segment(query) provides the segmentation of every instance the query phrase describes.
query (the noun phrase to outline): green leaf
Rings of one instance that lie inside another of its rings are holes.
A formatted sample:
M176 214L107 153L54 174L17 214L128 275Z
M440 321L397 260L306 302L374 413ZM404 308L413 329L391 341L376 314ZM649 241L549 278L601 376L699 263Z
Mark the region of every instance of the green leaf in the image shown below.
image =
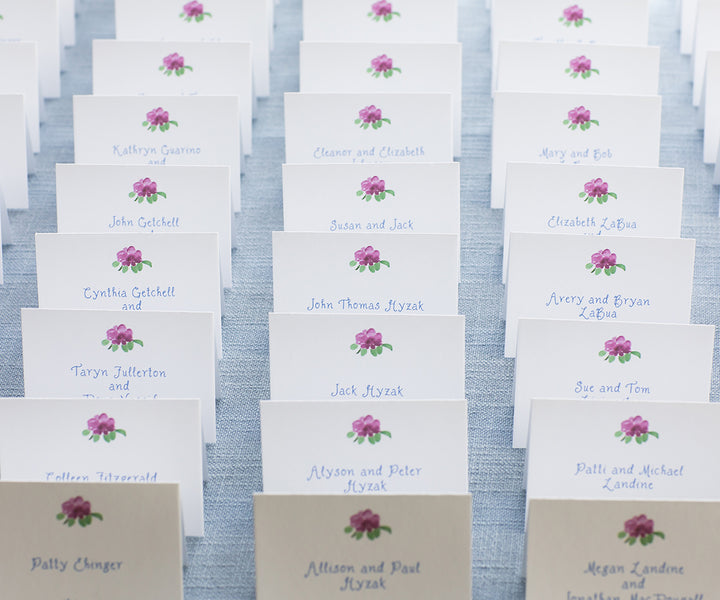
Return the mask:
M361 190L356 192L356 196L363 196L364 194L365 193Z
M381 125L379 121L377 122L373 122L372 125L373 129L375 129L377 130Z
M383 192L389 194L395 197L395 192L393 190L387 189Z
M635 440L638 445L640 445L642 443L642 439L640 438L643 436L638 436L634 438L636 439Z
M366 268L366 266L364 265L360 265L358 269L359 272L364 272Z
M159 191L158 193L153 195L153 199L156 200L156 196L162 196L163 198L167 198L167 194L164 192Z
M659 531L656 531L655 530L654 535L664 540L665 539L665 535L664 533Z
M380 263L381 264L386 265L384 266L390 267L390 265L389 261L385 260L381 260Z
M138 345L142 347L144 347L144 346L143 342L139 339L135 339L134 338L133 343Z
M354 123L356 124L360 124L361 123L361 119L357 118L359 119L355 119Z
M564 125L568 125L570 123L569 119L565 119L563 122Z
M131 192L128 194L129 198L133 198L137 195L136 194L135 192Z
M619 263L613 266L623 270L624 271L626 271L626 268L624 264L619 264Z
M645 442L648 440L648 432L644 433L642 437L642 441Z
M391 534L392 532L391 528L387 526L382 525L378 528Z
M383 350L382 346L378 346L376 349L376 351L377 355L381 355Z
M377 350L375 348L371 348L370 351L371 355L375 357L376 355L377 357Z
M352 526L348 526L344 528L344 532L347 533L348 533L352 532L353 528Z
M169 125L173 125L178 126L178 125L177 121L171 120L173 121L169 121L169 123L167 125L167 129L169 129Z
M142 124L143 127L147 127L149 124L149 122L147 121L143 121Z
M388 431L381 431L380 434L384 435L390 438L392 438L392 436L390 432Z
M99 441L100 437L98 434L94 434L92 437L93 441L95 442Z
M103 339L101 342L101 344L104 346L108 346L106 345L110 344L110 340L108 339Z
M657 439L659 439L659 435L658 432L653 431L649 431L648 434L656 438Z
M119 267L120 263L118 261L114 261L112 264L112 267Z
M603 269L599 268L597 268L593 271L595 275L600 275L603 271Z
M127 350L130 351L132 350L134 346L134 342L132 341L128 342L125 347L124 345L123 348L127 347Z
M346 437L349 438L353 438L355 435L356 434L352 431L350 432L348 432Z
M622 431L618 431L616 432L615 432L614 436L617 437L621 437L623 435Z
M141 264L146 265L149 267L152 267L152 262L147 260L143 260Z
M122 268L122 273L126 273L127 272L129 267L126 265L125 264Z
M581 192L578 194L579 198L584 198L587 194L585 192Z
M384 191L377 195L380 200L381 200L385 199L386 195L386 194Z
M357 349L358 348L358 344L354 343L350 345L350 349L353 350Z
M69 527L72 527L75 523L75 519L67 519L66 522Z
M372 445L374 445L376 442L374 438L374 436L370 436L366 439L368 439L368 442Z
M129 351L127 347L127 345L122 345L121 347L123 352L127 352L126 353Z
M615 362L614 361L616 357L614 356L609 356L609 358L607 359L609 363Z
M353 267L357 265L358 264L357 261L353 260L349 262L349 266Z
M622 539L627 536L627 533L624 531L622 531L617 534L618 536L618 538Z
M392 345L385 343L383 343L382 346L383 347L391 351L393 351L393 349Z
M617 194L613 192L608 192L608 194L606 195L613 197L615 199L617 199Z
M359 437L358 440L358 444L362 444L365 440L365 437Z
M118 349L118 345L114 344L110 347L112 351L112 352L116 352Z
M608 351L602 350L600 352L599 350L598 356L602 357L606 355Z
M590 123L592 123L598 126L599 126L599 121L597 120L591 120ZM589 128L589 125L588 126Z
M127 437L126 431L123 429L116 429L115 432L116 433L124 436Z
M130 267L130 268L133 273L137 273L138 271L138 266L136 265L134 265Z
M59 513L56 515L56 519L59 520L60 520L64 519L65 515L63 513Z
M86 429L85 428L82 432L83 437L84 436L86 436L90 435L90 430Z
M109 434L105 434L104 436L103 434L103 438L106 443L110 443L112 439Z
M593 268L593 264L591 263L587 263L585 267L586 269L590 269Z
M363 348L360 352L361 356L365 356L367 353L368 352L367 349Z

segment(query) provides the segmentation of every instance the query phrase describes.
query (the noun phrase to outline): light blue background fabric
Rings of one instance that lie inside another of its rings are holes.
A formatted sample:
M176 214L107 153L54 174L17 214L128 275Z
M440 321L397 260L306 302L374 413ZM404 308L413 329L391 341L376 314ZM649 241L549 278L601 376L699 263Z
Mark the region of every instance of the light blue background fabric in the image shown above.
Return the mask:
M261 490L259 401L269 397L268 314L272 307L271 231L282 229L281 165L284 159L283 91L298 91L298 44L301 38L301 0L281 0L276 9L276 45L271 57L271 98L260 100L254 127L254 151L243 179L243 210L236 218L238 248L233 251L234 289L225 292L227 314L223 321L225 357L221 364L220 396L217 405L218 443L209 447L209 480L205 486L206 538L188 540L189 561L184 576L187 600L241 600L255 598L252 494ZM473 501L473 598L489 600L519 600L525 593L522 579L524 503L522 484L525 451L511 449L513 360L503 358L502 212L489 209L491 127L489 17L482 0L460 0L460 39L464 44L463 127L463 156L461 160L462 240L462 280L458 310L466 316L466 383L469 402L469 478ZM62 99L46 101L47 119L41 130L43 147L36 174L30 178L30 210L10 213L15 243L4 248L5 285L0 287L0 396L23 396L20 308L37 306L33 233L56 231L55 200L55 162L73 162L72 94L91 94L91 39L114 37L113 0L77 0L78 46L68 49ZM679 56L679 17L674 0L652 0L650 44L661 45L663 112L661 166L685 167L683 236L698 239L692 317L695 323L717 324L719 315L720 243L718 219L718 189L711 186L711 167L702 164L702 133L696 130L691 99L690 57ZM676 348L669 339L667 352L692 352L692 348ZM82 256L67 256L67 268L82 262ZM718 381L713 376L712 399L718 396ZM62 351L62 339L51 339L47 341ZM32 443L32 423L28 423L28 443ZM716 376L718 360L716 349L713 369Z

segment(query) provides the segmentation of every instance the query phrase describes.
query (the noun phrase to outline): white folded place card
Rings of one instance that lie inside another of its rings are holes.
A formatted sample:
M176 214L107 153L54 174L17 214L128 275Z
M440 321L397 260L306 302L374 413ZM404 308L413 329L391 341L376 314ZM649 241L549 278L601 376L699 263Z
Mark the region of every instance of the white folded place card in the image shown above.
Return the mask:
M340 236L330 233L273 232L273 287L275 312L323 313L422 314L457 314L459 265L458 236L445 234L417 234L412 236L389 233L350 233Z
M231 227L233 223L230 200L230 168L214 166L117 165L56 164L57 226L59 233L94 233L111 232L115 233L164 232L217 232L219 236L220 262L223 283L226 288L232 286L231 246L232 242Z
M454 156L461 156L462 81L462 48L460 43L421 43L355 42L300 42L300 92L308 93L419 92L447 92L452 94Z
M104 600L124 600L130 597L139 600L183 600L182 539L179 488L178 483L145 484L0 482L0 512L13 517L0 520L0 577L6 597L27 600L47 600L52 598L80 600L95 600L100 589Z
M239 98L230 96L74 96L74 146L76 163L126 165L228 165L231 170L231 190L233 210L240 211L240 179L242 155Z
M262 444L263 490L267 493L332 493L355 494L404 493L467 493L467 401L458 399L447 400L331 401L264 401L260 403Z
M252 46L250 42L164 42L97 40L93 41L93 94L98 95L147 95L151 96L186 95L239 96L243 150L247 155L252 152L253 88L252 79Z
M698 106L701 102L705 72L707 52L720 50L720 40L717 35L717 28L720 23L720 5L714 0L698 0L692 56L693 68L693 105Z
M453 129L452 96L446 93L285 93L285 127L286 163L321 163L436 162L451 162L453 158Z
M620 321L689 323L694 269L695 239L638 238L618 237L601 240L594 236L511 233L511 246L506 294L506 318L505 357L514 357L516 352L517 322L519 318L567 319L581 321Z
M221 288L218 257L218 236L214 233L133 233L110 234L36 234L36 252L39 308L60 309L99 309L138 312L143 310L156 311L197 311L213 313L217 356L221 358ZM68 263L75 259L82 260L82 268L69 268Z
M632 96L570 93L562 94L497 91L494 99L492 153L491 208L502 208L504 204L506 166L508 162L525 162L597 165L658 166L660 141L661 97L657 96Z
M606 399L634 401L709 402L715 329L712 325L690 325L663 323L644 323L607 321L590 322L520 318L518 322L518 331L515 373L513 446L526 447L532 398ZM669 351L670 346L686 350L678 352Z
M720 575L714 558L719 545L713 533L720 525L720 506L719 502L623 500L564 500L530 499L527 544L527 575L526 596L527 600L546 600L551 597L572 600L590 599L655 600L710 600L720 588Z
M270 14L266 0L212 0L200 2L196 0L154 0L150 3L143 0L116 0L115 8L116 36L118 40L131 41L186 41L219 42L235 41L252 42L254 93L263 97L269 95L269 60L271 23L268 18Z
M2 131L2 143L0 143L0 195L4 200L5 208L16 209L25 209L29 207L28 192L28 156L26 120L23 95L15 94L9 95L0 95L0 131Z
M40 137L39 133L40 113L40 104L38 83L39 79L38 66L38 47L37 42L5 42L0 44L0 71L4 74L0 81L0 94L22 94L24 99L24 105L27 129L31 145L34 152L40 152Z
M696 24L696 20L698 0L680 0L681 24L680 50L682 54L688 55L692 53L694 41L694 35Z
M436 600L441 597L450 600L467 600L471 595L471 494L443 495L377 495L373 496L304 494L300 495L256 494L254 498L256 571L257 575L256 591L258 600L283 598L327 600L340 597L347 591L357 598L374 598L385 592L395 600Z
M507 261L509 252L510 232L581 234L603 236L680 237L684 174L684 169L677 168L570 165L512 162L507 164L504 216L503 282L507 274Z
M702 101L701 109L704 114L703 129L703 160L706 164L717 163L718 153L720 145L720 50L706 52L706 72L704 82L704 88L705 92Z
M204 531L203 516L203 451L200 423L200 408L198 399L168 400L117 400L2 398L0 402L0 472L3 481L144 483L179 482L185 535L202 536ZM32 421L35 440L31 449L26 446L27 434L26 425Z
M460 163L385 163L381 165L361 164L283 165L283 207L285 231L352 232L443 233L460 234Z
M444 0L441 6L431 0L345 0L341 3L334 0L303 0L303 39L307 41L362 41L421 42L458 42L458 0Z

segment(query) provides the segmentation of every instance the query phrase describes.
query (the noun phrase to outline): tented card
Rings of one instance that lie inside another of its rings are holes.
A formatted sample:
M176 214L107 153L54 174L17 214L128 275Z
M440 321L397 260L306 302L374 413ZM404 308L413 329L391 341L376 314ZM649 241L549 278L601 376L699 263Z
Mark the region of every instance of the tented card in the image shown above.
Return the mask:
M273 232L273 287L275 312L320 313L421 314L457 314L459 265L458 236L445 234L417 234L412 236L389 233L350 233L340 236L330 233Z
M74 46L76 42L75 11L75 0L60 0L59 6L60 10L60 28L62 41L65 46Z
M219 236L220 262L223 283L226 288L232 286L231 251L231 237L230 168L214 166L104 165L71 164L56 164L57 196L57 225L59 233L94 233L111 232L116 233L165 232L217 232Z
M689 324L694 266L695 239L681 239L616 237L600 240L594 236L552 234L511 233L511 245L506 293L506 318L505 357L515 357L518 318L532 318L565 319L580 321L627 321Z
M453 130L452 97L450 93L285 93L285 125L286 163L323 163L434 162L451 162L453 158Z
M357 494L396 493L467 493L467 400L453 399L449 400L331 401L265 401L260 403L262 441L263 491L273 493L334 493Z
M59 0L24 0L20 2L3 2L0 6L0 15L2 19L0 30L0 41L19 41L36 42L38 50L39 82L41 96L55 98L60 97L60 61L61 51L59 5Z
M690 55L693 49L698 0L680 0L681 9L681 26L680 49L681 53Z
M460 234L460 174L459 163L386 163L381 165L358 164L314 165L283 165L283 206L285 231L354 232L441 233Z
M0 95L0 131L2 131L2 143L0 143L0 193L7 209L25 209L29 207L28 194L28 153L26 120L23 95L15 94L9 95ZM0 43L0 49L4 45Z
M256 494L254 498L255 526L255 545L258 600L290 598L297 600L327 600L344 597L348 591L356 598L375 598L384 592L395 600L467 600L471 595L471 496L467 494L431 495L294 495Z
M25 396L40 398L80 398L101 399L124 398L138 399L167 398L200 398L204 438L206 442L215 442L215 365L211 314L206 312L128 312L97 310L56 310L23 308L22 314ZM64 339L62 353L47 339ZM173 332L182 332L180 342Z
M145 483L179 482L185 535L203 536L203 448L201 435L199 401L195 399L171 400L118 400L0 398L0 472L4 481ZM27 444L27 425L32 421L34 442L30 448Z
M0 574L4 597L28 600L46 600L50 599L95 600L100 589L103 600L125 600L130 597L136 600L182 600L182 537L179 489L178 483L146 484L0 482L0 512L13 517L0 520Z
M499 45L497 80L497 90L523 92L589 92L606 94L653 95L658 93L660 47L647 47L594 44L559 44L552 42L521 42L501 41ZM633 68L628 70L628 64L632 64Z
M229 165L231 170L231 184L232 204L235 211L240 211L240 177L242 160L239 99L232 96L74 96L74 138L76 163L126 165Z
M706 58L709 51L720 50L720 40L717 34L717 27L720 22L720 5L714 0L698 0L697 7L693 52L693 105L698 106L701 100L706 66Z
M446 0L440 5L432 0L345 0L341 2L334 0L303 0L303 39L307 41L344 41L431 42L458 42L458 11L457 0Z
M461 148L462 46L458 43L318 42L300 42L300 92L315 93L354 92L447 92L452 94L454 155L459 157Z
M703 159L705 163L717 163L718 153L720 146L720 50L707 52L706 61L706 73L704 83L704 94L701 104L701 111L704 117L703 124L704 129L703 136Z
M403 400L448 398L460 399L465 397L465 333L463 316L359 315L320 315L271 313L269 317L270 327L270 376L272 400ZM318 354L306 351L302 342L312 330L313 346L322 350L322 360L318 360Z
M527 541L527 574L526 599L531 600L596 598L631 600L710 600L720 588L720 575L715 558L720 545L713 533L720 525L720 506L719 502L634 500L566 500L530 499Z
M541 164L537 163L507 163L504 220L503 277L505 281L511 231L525 232L581 234L605 236L680 237L684 170L676 168Z
M253 81L256 94L263 97L268 96L270 80L269 71L270 33L273 25L268 21L269 13L266 0L213 0L209 2L174 0L115 0L116 37L120 41L187 41L218 42L239 41L252 43L253 71Z
M139 42L108 40L93 40L93 94L98 95L230 95L239 97L243 149L246 154L252 153L253 88L252 83L252 45L248 42Z
M24 98L24 105L27 128L31 145L34 152L40 152L40 137L39 133L40 113L40 107L38 83L38 47L36 42L7 42L0 44L0 71L4 75L0 79L0 94L22 94Z
M570 93L562 94L513 92L496 92L494 100L492 154L491 207L502 208L504 204L506 166L508 162L524 162L596 165L658 166L660 141L661 96L632 96Z
M519 319L515 376L514 447L526 447L531 400L537 398L595 399L705 402L709 400L715 327L710 325L694 325L603 321L599 322L586 322L551 319ZM678 352L668 351L669 339L673 347L685 349Z
M172 233L62 234L36 234L36 252L39 307L59 309L98 309L132 311L197 311L213 313L217 355L221 358L221 288L218 257L218 236L214 233ZM83 268L69 268L68 261L71 265L79 259Z

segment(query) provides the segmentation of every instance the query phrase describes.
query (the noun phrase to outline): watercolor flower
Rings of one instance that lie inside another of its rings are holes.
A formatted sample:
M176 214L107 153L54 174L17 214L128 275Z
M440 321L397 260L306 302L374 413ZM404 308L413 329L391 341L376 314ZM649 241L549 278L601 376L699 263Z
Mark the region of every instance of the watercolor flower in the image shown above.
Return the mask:
M606 248L591 255L591 262L586 264L586 269L589 269L592 274L599 275L602 271L608 276L615 274L617 269L627 270L624 264L617 263L616 258L617 260L616 254Z
M393 351L393 347L389 344L383 342L382 334L374 329L370 328L357 333L355 337L355 343L350 345L350 349L354 351L359 355L364 356L369 353L373 356L378 356L383 353L383 349Z
M591 59L587 58L584 56L579 56L570 60L569 67L564 70L570 77L575 78L581 77L583 79L590 78L593 72L599 75L599 70L592 67Z
M373 445L380 442L383 435L392 438L391 432L385 430L381 430L381 426L380 421L376 419L371 415L367 415L356 420L352 424L352 431L347 433L347 438L351 439L361 445L367 439L369 443Z
M393 11L391 3L384 0L379 0L371 5L371 11L366 15L377 23L381 20L385 22L390 22L394 16L399 17L401 16L399 12Z
M608 192L609 187L608 183L604 181L599 177L584 184L584 191L579 193L579 197L589 204L596 200L598 204L602 204L608 201L609 196L617 199L617 194L613 192Z
M91 503L85 500L79 495L66 501L61 504L61 512L56 515L57 520L64 522L62 524L71 527L77 522L81 527L85 527L91 524L93 518L103 521L103 517L101 513L92 512Z
M161 107L159 107L150 111L146 115L146 120L142 122L142 126L147 128L149 131L153 132L159 129L162 133L170 129L170 125L178 126L177 121L169 120L169 113Z
M370 509L366 509L355 514L350 517L350 525L345 527L344 531L352 537L359 541L365 533L370 541L379 537L382 531L392 534L391 528L380 524L380 515L373 513Z
M185 62L184 57L177 53L173 53L163 58L163 63L158 69L166 75L171 76L174 72L176 76L182 76L186 70L193 71L193 69L190 65L186 65Z
M101 341L101 344L114 352L121 348L125 352L132 351L135 345L144 346L144 343L140 340L133 337L133 333L131 329L127 328L124 324L120 324L106 331L106 338Z
M87 422L87 428L82 431L82 435L94 442L98 442L102 438L105 442L109 443L116 439L117 434L127 436L125 429L115 428L115 419L110 417L105 412L91 417Z
M568 112L567 116L568 118L563 121L563 124L568 126L569 129L574 130L580 128L580 130L584 131L590 128L592 124L599 126L599 122L597 120L591 119L591 112L583 106L578 106Z
M641 354L637 351L632 349L631 341L622 336L618 336L606 341L604 345L604 350L601 350L598 354L610 363L614 362L617 357L618 362L622 364L630 361L633 355L641 359Z
M137 273L143 270L144 266L152 268L152 262L143 259L141 251L133 246L125 247L116 253L117 259L111 265L123 273L127 273L130 269L133 273Z
M569 27L573 25L576 27L581 27L585 22L592 23L591 19L584 16L584 10L577 5L573 5L563 10L563 15L558 20L566 26Z
M618 538L623 539L626 544L633 545L639 540L641 545L645 546L653 542L654 537L665 539L664 533L654 530L654 521L647 518L646 514L642 514L625 521L623 531L618 533Z
M621 422L620 430L616 431L614 436L621 439L619 441L629 444L634 438L638 445L647 442L650 435L659 440L659 434L654 431L649 431L649 422L638 415L625 420Z
M372 77L377 78L383 77L388 78L392 76L394 72L401 73L401 69L393 66L393 59L384 54L383 54L376 57L371 60L371 65L366 71L371 74Z
M140 204L145 200L149 204L156 202L160 196L167 199L166 193L157 190L157 183L148 178L145 178L138 181L133 184L133 191L128 194L129 197Z
M389 124L391 123L390 119L383 118L382 114L382 110L374 105L369 105L359 111L359 117L354 122L362 128L367 130L371 125L373 129L378 129L382 126L384 122Z
M193 0L187 3L183 7L183 11L179 15L180 18L189 23L193 21L198 22L202 22L207 17L212 17L212 14L204 11L204 7L202 3Z
M388 194L395 196L395 192L390 189L386 189L384 180L379 179L376 175L361 182L361 189L356 192L357 196L368 202L374 198L377 202L384 200Z
M350 261L349 265L357 271L362 272L366 270L372 273L379 271L382 265L390 267L389 261L380 259L380 252L371 246L363 247L354 252L354 260Z

